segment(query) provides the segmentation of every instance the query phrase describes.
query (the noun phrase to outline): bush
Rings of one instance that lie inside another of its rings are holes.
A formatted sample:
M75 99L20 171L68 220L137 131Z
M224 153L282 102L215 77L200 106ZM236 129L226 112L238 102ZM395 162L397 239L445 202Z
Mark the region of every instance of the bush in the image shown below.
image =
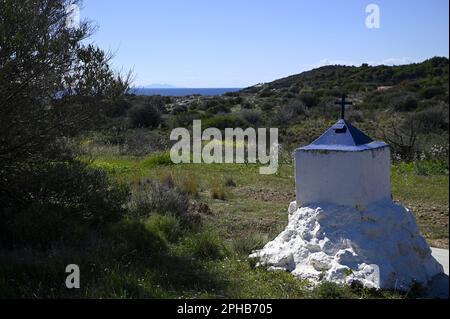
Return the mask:
M200 118L200 114L197 112L193 110L194 111L190 111L183 113L178 114L170 117L167 122L167 126L170 128L182 127L186 127L193 124L193 120Z
M226 200L226 191L224 187L224 186L217 182L216 182L212 184L211 189L211 197L214 199Z
M300 99L308 108L311 107L316 106L318 102L318 100L313 93L307 92L302 92L299 97L300 97Z
M271 96L275 95L275 92L270 89L264 89L259 93L259 97L263 98L267 97L271 97Z
M230 100L231 104L234 105L238 105L243 103L243 98L239 96L236 97Z
M226 128L235 128L239 127L244 128L247 124L245 121L238 116L233 114L229 114L231 115L223 115L214 117L210 119L204 120L202 124L205 128L210 127L219 128L217 129L223 130Z
M199 184L197 178L193 174L189 174L181 177L179 183L178 181L178 186L180 190L187 194L194 197L198 197L199 188Z
M244 237L237 238L233 240L233 248L235 252L239 254L244 256L248 256L251 252L257 249L261 249L269 240L269 236L267 234L255 233L251 233L253 234L248 234Z
M413 160L417 151L417 124L410 117L405 118L400 120L396 118L391 119L391 121L387 123L383 129L384 140L390 145L392 155L406 161L410 161Z
M364 122L365 118L364 114L362 111L356 110L346 111L346 118L351 122Z
M193 236L186 239L185 243L185 247L192 253L194 257L202 259L215 260L224 258L227 254L227 250L225 246L217 235L211 232L207 231Z
M230 110L228 106L224 104L217 104L217 105L210 107L206 110L207 114L213 115L215 114L219 114L230 113Z
M266 112L273 110L274 108L275 103L271 102L266 102L262 103L260 107L261 109L262 110Z
M160 112L153 104L143 104L134 106L129 110L128 115L129 121L131 126L135 128L143 127L148 128L156 128L160 125L161 121L161 117Z
M394 98L391 102L392 107L397 111L402 112L409 112L414 110L417 109L418 103L417 99L414 95L406 94L408 95L404 95Z
M126 220L122 221L109 227L108 238L111 242L111 251L116 257L123 258L126 256L128 260L136 258L146 262L155 262L155 259L163 256L167 250L167 244L160 234L154 231L147 225L140 221Z
M273 117L272 122L276 125L282 125L291 122L301 115L305 115L305 105L301 101L293 99L289 99L287 103L276 109L276 111Z
M432 86L430 87L426 87L421 90L420 91L420 96L425 99L430 99L435 97L436 96L442 95L445 94L445 91L443 87L436 86Z
M185 233L185 229L182 225L180 221L177 217L171 215L167 215L155 214L150 217L146 222L146 226L155 233L160 235L161 237L166 239L170 242L175 242L179 240L183 235Z
M323 282L313 289L313 296L318 299L347 299L352 297L350 289L332 282Z
M421 132L426 133L443 130L448 132L449 128L449 106L441 102L440 104L433 106L416 113L412 116L412 120L416 123L418 123L418 128Z
M255 108L255 105L252 103L248 101L243 101L241 104L241 108L244 109L251 109Z
M449 173L449 166L447 161L439 160L426 160L424 161L418 161L414 162L414 167L417 174L420 175L426 176L431 175L448 175Z
M225 181L225 186L230 187L235 187L237 186L235 181L230 177L228 177Z
M123 135L123 141L120 141L119 148L120 154L128 155L141 156L145 155L166 149L169 147L169 141L162 138L160 132L156 131L155 130L151 131L147 129L135 129L126 131Z
M14 202L2 200L3 205L0 209L0 243L7 246L38 246L42 248L47 248L59 241L67 242L79 237L87 229L116 222L126 214L124 207L129 195L129 191L127 187L112 182L102 170L90 168L80 162L70 162L68 163L53 163L28 171L23 170L23 177L15 180L16 190L12 184L9 192L22 196L19 202ZM13 196L17 201L20 198Z
M180 114L188 111L187 107L184 105L176 105L172 110L171 114L174 115Z
M141 162L141 166L144 167L148 168L160 165L163 166L172 165L173 163L170 156L170 152L159 152L151 155L147 157Z
M121 117L126 115L131 106L131 103L124 99L118 99L105 104L105 114L110 117Z
M143 180L138 183L132 193L131 200L129 204L130 211L133 216L138 218L147 217L152 214L157 213L173 215L180 218L183 221L188 219L187 217L189 206L189 200L187 196L176 188L171 188L153 180Z
M262 118L261 113L255 110L251 110L245 109L240 113L243 120L251 124L256 126L262 123Z

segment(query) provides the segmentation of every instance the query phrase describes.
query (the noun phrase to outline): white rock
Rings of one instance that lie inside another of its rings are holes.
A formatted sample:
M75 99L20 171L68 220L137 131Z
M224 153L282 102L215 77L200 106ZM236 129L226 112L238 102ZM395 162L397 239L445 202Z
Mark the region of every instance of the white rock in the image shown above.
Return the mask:
M370 288L407 290L414 281L424 284L437 274L442 273L444 268L431 256L431 250L419 232L414 216L404 207L389 200L384 200L367 205L365 209L331 204L312 205L297 208L294 201L289 207L289 221L285 230L260 250L252 253L250 257L259 258L259 265L266 265L273 269L283 269L302 279L307 279L316 284L323 280L346 284L357 281Z

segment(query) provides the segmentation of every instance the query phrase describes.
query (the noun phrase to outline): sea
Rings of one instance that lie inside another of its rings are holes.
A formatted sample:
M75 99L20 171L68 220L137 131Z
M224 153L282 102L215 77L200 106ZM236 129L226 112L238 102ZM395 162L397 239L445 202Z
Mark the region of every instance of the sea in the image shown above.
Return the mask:
M188 96L192 95L215 96L219 96L231 92L237 92L243 88L132 88L131 93L138 95L143 95L150 96L154 95L167 96Z

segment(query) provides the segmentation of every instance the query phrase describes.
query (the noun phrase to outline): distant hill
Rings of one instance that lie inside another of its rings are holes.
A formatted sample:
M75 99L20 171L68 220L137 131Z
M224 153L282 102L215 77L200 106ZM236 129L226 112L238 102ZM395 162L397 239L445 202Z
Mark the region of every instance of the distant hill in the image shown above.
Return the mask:
M449 63L449 59L444 57L434 57L419 63L397 66L371 66L364 64L358 67L354 66L331 65L318 68L298 74L279 79L269 83L260 84L244 89L242 93L269 93L270 91L281 92L291 92L295 93L303 89L334 89L338 88L346 91L353 92L368 88L376 88L382 86L391 86L399 84L405 81L434 81L439 80L446 81L448 87Z

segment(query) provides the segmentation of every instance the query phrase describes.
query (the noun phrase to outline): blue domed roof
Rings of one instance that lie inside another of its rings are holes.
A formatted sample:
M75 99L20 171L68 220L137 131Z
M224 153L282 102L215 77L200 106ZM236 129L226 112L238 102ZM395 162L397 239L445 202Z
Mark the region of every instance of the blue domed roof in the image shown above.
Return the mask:
M352 125L344 119L341 119L331 127L323 134L309 145L301 148L303 150L327 150L358 151L383 147L388 146L386 143L379 141L375 141L371 138Z

